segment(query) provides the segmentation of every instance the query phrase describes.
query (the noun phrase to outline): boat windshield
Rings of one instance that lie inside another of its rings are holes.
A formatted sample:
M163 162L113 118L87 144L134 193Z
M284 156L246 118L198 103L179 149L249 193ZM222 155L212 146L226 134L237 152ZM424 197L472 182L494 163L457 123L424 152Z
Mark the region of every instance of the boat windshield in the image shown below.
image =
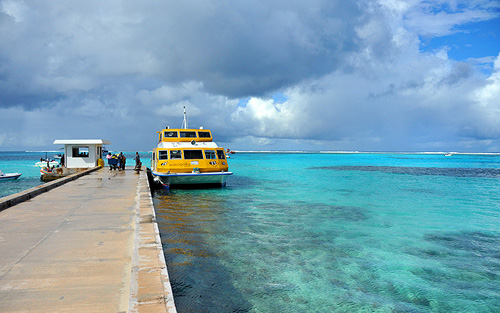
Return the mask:
M167 138L176 138L178 137L178 133L175 131L165 131L164 133L164 137Z
M170 153L170 159L182 159L182 154L181 150L171 150Z
M184 150L184 158L187 159L203 159L203 157L202 150Z
M210 138L211 136L209 131L199 131L198 134L199 138Z
M223 150L217 150L217 153L218 159L225 159L225 155Z
M158 151L158 154L159 160L167 160L168 158L168 151L160 151L162 150Z
M196 132L192 131L181 131L180 133L180 137L183 138L196 138Z
M216 159L216 155L214 150L205 150L205 155L206 159Z

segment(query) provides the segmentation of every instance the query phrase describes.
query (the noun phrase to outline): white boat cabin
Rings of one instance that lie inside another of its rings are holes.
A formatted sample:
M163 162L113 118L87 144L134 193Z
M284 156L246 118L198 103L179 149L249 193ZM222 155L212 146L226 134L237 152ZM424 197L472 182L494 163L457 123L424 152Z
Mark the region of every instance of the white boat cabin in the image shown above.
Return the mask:
M64 160L61 160L66 168L91 168L99 165L99 160L102 160L103 146L111 144L109 141L100 139L94 139L88 140L55 140L54 144L64 145Z

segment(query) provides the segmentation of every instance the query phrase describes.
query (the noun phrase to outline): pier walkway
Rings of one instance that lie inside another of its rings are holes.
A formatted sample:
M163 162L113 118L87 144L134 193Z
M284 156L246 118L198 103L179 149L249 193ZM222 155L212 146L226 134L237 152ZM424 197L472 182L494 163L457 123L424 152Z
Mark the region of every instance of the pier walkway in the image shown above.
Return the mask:
M0 212L0 312L176 312L156 222L146 173L142 171L138 175L132 168L119 172L102 168Z

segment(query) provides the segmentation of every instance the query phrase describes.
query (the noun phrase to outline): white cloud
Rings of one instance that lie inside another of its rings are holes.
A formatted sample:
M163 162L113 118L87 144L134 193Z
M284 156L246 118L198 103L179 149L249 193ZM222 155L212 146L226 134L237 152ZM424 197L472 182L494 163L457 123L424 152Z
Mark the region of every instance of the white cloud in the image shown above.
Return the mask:
M491 19L494 15L493 14L483 10L465 10L461 12L446 12L442 11L435 13L431 12L415 11L409 12L406 16L407 20L405 24L407 25L409 29L418 34L424 36L444 36L459 32L458 27L468 23L482 21Z
M144 89L137 92L137 98L141 103L145 104L170 103L174 103L183 101L183 100L191 98L195 95L204 92L203 84L200 82L192 81L184 82L179 85L163 85L153 90L148 90Z
M470 123L466 125L464 132L470 136L485 139L498 139L500 136L500 126L499 122L500 118L500 53L495 62L494 71L487 79L485 84L479 88L478 88L470 95L472 115L470 119Z
M6 14L13 18L17 23L21 22L25 19L27 8L23 1L8 0L4 0L0 5L1 11Z
M500 109L500 101L499 103L500 95L500 53L494 63L494 70L490 77L487 78L485 86L477 90L474 95L473 100L477 102L481 106L485 108L491 107L495 107L496 109Z
M302 115L300 104L294 103L292 94L286 94L291 98L287 101L283 102L276 102L272 99L250 98L248 102L245 106L240 106L231 114L231 120L233 125L240 125L245 131L244 133L252 136L270 138L274 137L281 138L304 138L310 131L310 127L304 123L303 117L307 117L307 115Z
M0 107L3 123L1 134L7 133L9 123L17 122L19 138L31 133L41 134L36 143L51 142L63 130L68 137L77 137L84 133L110 139L118 145L143 145L142 149L150 149L154 144L156 130L167 125L180 126L182 119L182 107L187 106L191 127L205 126L212 129L215 136L223 141L249 147L296 146L349 150L439 149L447 145L472 149L475 138L482 150L489 139L492 149L496 147L500 133L495 121L498 117L499 80L498 57L494 73L485 78L482 72L493 59L487 58L457 62L449 59L446 46L426 53L420 51L420 35L439 36L454 33L458 26L492 17L493 1L406 1L388 0L355 2L338 0L292 1L201 1L194 6L191 2L160 2L149 0L138 3L88 1L75 3L60 1L23 2L10 0L0 2ZM11 147L17 143L2 136L0 147ZM287 101L272 101L274 93L282 93ZM56 119L57 125L47 123Z

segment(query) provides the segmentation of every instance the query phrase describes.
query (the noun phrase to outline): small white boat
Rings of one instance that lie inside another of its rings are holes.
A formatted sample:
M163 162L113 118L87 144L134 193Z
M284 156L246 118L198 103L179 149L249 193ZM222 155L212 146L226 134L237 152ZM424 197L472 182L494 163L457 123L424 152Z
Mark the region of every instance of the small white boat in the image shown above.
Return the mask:
M58 166L60 163L60 161L56 161L56 159L60 160L61 159L61 155L54 155L54 159L50 159L47 155L49 153L45 152L45 157L40 158L40 161L35 163L35 166L42 168L49 167L58 167Z
M53 160L48 162L46 161L40 161L35 163L35 166L42 167L48 167L49 164L49 167L56 167L60 164L58 163L60 162L56 161Z
M0 169L0 181L13 180L18 178L23 174L19 173L3 173Z

